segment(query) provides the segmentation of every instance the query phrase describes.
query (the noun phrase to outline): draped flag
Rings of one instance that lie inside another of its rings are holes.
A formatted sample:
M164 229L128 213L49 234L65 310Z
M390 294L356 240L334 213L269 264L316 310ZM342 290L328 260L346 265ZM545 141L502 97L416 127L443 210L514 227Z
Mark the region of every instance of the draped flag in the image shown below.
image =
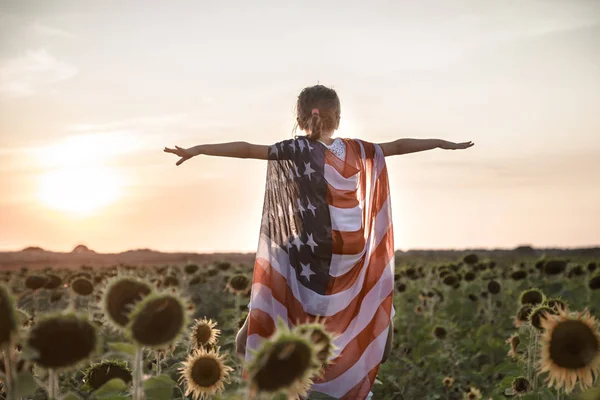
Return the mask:
M345 161L340 159L319 142L302 137L279 142L270 147L261 231L254 269L248 324L246 356L249 360L262 341L272 335L279 316L291 326L324 318L326 329L337 336L334 342L337 349L323 376L316 380L310 391L324 393L338 399L366 399L371 389L381 362L393 313L394 246L388 176L383 152L377 144L354 139L342 139L346 147Z

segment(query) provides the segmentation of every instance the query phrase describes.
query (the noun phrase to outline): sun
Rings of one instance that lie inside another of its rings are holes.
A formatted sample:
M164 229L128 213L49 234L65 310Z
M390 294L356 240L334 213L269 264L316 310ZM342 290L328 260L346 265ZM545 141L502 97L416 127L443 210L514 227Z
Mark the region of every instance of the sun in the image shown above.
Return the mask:
M52 209L79 215L87 215L99 209L112 203L118 199L120 192L120 180L115 171L108 167L98 166L88 166L79 168L60 168L45 173L40 177L39 196L43 204Z
M114 167L109 166L109 162L114 154L114 148L120 144L95 135L80 135L63 140L59 143L42 149L38 154L38 159L44 171L39 175L38 190L38 199L45 207L74 216L86 216L94 214L101 209L117 201L122 194L124 185L123 175Z

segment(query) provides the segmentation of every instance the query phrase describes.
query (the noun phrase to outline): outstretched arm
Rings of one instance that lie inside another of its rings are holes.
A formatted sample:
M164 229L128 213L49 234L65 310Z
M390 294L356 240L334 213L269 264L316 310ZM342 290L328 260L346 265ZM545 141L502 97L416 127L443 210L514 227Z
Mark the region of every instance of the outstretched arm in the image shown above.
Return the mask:
M402 138L394 141L379 144L383 151L385 156L397 155L424 151L439 148L448 150L465 149L475 145L471 141L467 142L456 143L438 139L420 139Z
M228 157L239 158L268 159L268 154L269 146L265 145L257 145L241 141L239 142L233 142L214 144L207 144L199 145L185 149L175 145L174 149L165 147L163 152L165 152L174 154L182 158L175 164L180 165L187 160L198 155L206 155Z

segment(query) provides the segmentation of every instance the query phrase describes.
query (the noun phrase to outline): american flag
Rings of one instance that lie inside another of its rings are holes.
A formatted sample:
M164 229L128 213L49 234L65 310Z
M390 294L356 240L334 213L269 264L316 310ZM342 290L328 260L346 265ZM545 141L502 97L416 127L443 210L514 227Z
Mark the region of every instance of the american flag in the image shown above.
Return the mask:
M275 331L275 321L280 317L291 326L325 317L325 328L337 335L334 344L337 348L331 363L310 390L341 399L366 399L371 389L380 365L393 313L394 246L388 176L383 152L378 145L355 139L342 139L346 147L345 161L340 159L319 142L300 137L279 142L270 147L261 231L255 262L249 315L246 358L250 359L254 350Z

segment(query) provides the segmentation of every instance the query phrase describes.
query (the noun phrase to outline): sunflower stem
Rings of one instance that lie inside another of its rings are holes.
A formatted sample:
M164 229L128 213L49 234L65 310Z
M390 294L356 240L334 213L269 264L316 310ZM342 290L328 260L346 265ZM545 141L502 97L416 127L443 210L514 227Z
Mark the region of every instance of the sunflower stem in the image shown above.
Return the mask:
M161 359L160 351L157 350L156 353L156 374L158 377L161 373L161 362L160 357Z
M536 368L535 355L536 351L537 353L538 341L539 333L535 330L534 337L533 351L532 358L532 379L529 381L533 383L532 384L533 390L535 390L537 386L537 376L535 373Z
M144 400L145 396L143 390L143 349L141 346L137 348L134 360L133 371L133 400Z
M235 304L236 312L235 310L236 320L240 320L239 319L241 315L240 304L241 306L241 296L238 294L236 294L235 297Z
M33 292L33 296L32 303L33 301L32 312L32 319L35 320L36 313L37 299L37 290L34 290Z
M54 400L58 399L59 392L58 389L58 376L55 370L50 368L49 372L48 383L48 390L49 398L50 400Z
M492 301L491 294L488 293L487 300L487 312L488 322L491 326L492 324L492 314L493 316L492 307Z

